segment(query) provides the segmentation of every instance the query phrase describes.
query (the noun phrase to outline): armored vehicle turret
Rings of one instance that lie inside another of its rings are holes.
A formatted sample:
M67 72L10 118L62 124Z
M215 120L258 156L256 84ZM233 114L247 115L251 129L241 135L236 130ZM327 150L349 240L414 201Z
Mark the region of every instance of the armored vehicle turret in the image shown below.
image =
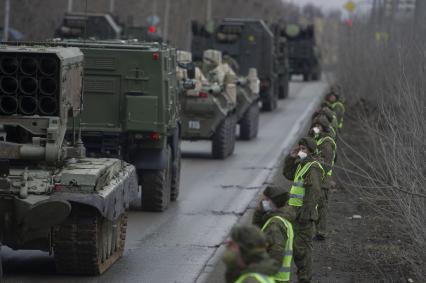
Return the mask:
M61 273L93 275L100 274L110 267L123 254L127 219L126 213L130 200L137 196L137 184L136 171L134 167L117 159L101 158L85 158L85 149L80 139L78 115L81 111L83 55L78 48L73 48L38 46L14 46L0 45L0 243L15 249L37 249L53 253L57 271ZM65 139L68 121L73 125L70 138Z

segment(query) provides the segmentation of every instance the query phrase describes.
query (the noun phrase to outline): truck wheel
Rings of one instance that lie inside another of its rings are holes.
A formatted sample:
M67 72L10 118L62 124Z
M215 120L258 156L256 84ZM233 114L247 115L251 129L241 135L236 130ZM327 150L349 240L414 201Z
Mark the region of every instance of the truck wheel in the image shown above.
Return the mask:
M311 73L307 73L303 74L303 79L306 83L307 82L312 80L312 76Z
M165 211L169 204L171 197L172 161L172 156L170 146L168 146L166 150L167 152L167 163L166 168L159 170L138 170L138 178L142 181L140 181L142 189L142 196L141 198L142 210L149 211L160 212Z
M181 163L181 151L180 142L179 142L177 150L176 158L173 162L172 169L171 190L171 194L170 199L171 201L175 201L178 199L180 191L180 183Z
M320 79L320 74L317 72L316 72L312 74L312 80L317 81Z
M259 108L257 102L254 102L244 114L240 122L240 139L245 140L250 140L256 137L258 133L259 119Z
M213 136L212 143L212 154L213 158L218 159L224 159L233 153L235 148L236 136L235 130L236 126L236 119L234 115L232 115L225 118L218 127L215 132Z
M1 250L1 243L0 246L0 282L4 282L2 281L3 279L3 267L2 263Z
M283 77L279 80L283 83L279 86L279 91L278 96L279 94L279 99L284 99L288 97L289 91L289 81L288 76L284 76L286 77Z
M54 258L57 272L62 274L81 275L99 275L106 271L112 264L122 257L124 249L127 229L127 213L121 214L115 221L111 221L103 217L96 209L83 205L74 204L70 215L64 223L54 228L53 241Z
M277 102L275 101L277 98L277 94L273 93L273 91L274 90L270 89L268 91L268 97L262 99L262 110L265 111L269 112L274 110L276 108Z

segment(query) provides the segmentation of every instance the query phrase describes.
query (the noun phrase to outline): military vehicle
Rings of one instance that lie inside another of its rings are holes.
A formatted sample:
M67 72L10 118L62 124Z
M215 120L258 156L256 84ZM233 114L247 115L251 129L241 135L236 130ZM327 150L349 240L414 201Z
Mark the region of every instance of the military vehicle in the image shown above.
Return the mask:
M137 179L135 167L117 159L106 158L98 159L85 157L85 149L80 138L78 121L77 117L81 109L83 54L76 48L37 46L12 46L0 45L0 243L17 250L41 250L53 253L57 272L66 274L93 275L101 274L123 255L127 221L126 211L132 198L137 196ZM69 119L74 126L70 140L64 139Z
M195 60L201 60L203 51L207 49L216 49L222 51L224 55L228 55L235 59L239 66L239 73L247 75L250 68L256 68L260 79L260 95L262 103L262 109L266 111L273 111L277 106L278 96L285 97L288 92L288 73L285 65L280 65L279 54L276 49L275 39L273 33L264 21L255 19L224 19L212 30L196 22L192 22L192 30L193 36L191 49Z
M164 211L171 201L177 200L179 194L181 157L180 148L180 105L178 99L178 90L176 74L176 50L164 44L156 43L141 43L130 41L70 41L56 43L65 46L72 46L80 48L85 57L84 76L84 110L81 116L82 138L89 156L98 157L112 157L122 159L136 166L139 182L142 189L141 208L150 211Z
M290 75L303 75L303 79L306 81L316 80L320 79L321 73L320 59L321 61L320 53L315 41L314 25L309 25L305 27L293 24L284 26L281 32L282 36L287 38L289 54Z
M233 154L236 140L237 108L237 94L236 79L234 75L225 72L222 68L222 55L220 51L212 50L207 50L204 52L202 68L207 77L204 76L200 69L191 70L189 79L195 79L195 85L194 89L190 89L182 88L180 94L182 109L182 138L188 140L212 140L212 157L218 159L224 159ZM181 51L179 57L179 65L191 63L191 53ZM179 77L185 81L185 75Z
M157 29L142 25L143 26L125 25L120 23L117 17L110 14L100 13L90 13L73 12L65 14L65 15L60 25L56 30L54 36L55 38L68 39L91 39L102 40L125 39L135 39L140 41L161 42L162 38Z
M91 38L99 40L103 40L120 39L122 36L123 28L111 14L95 13L89 13L73 12L65 14L65 15L60 26L56 29L54 37L65 39L87 39Z

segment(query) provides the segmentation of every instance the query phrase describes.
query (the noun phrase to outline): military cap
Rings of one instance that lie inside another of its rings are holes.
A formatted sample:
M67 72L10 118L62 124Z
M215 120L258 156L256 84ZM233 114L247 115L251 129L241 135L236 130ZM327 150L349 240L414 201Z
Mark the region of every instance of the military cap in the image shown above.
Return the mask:
M303 137L299 142L298 144L300 145L304 145L305 146L309 149L311 153L315 152L317 145L314 139L310 137L306 136L308 137Z
M239 246L242 253L250 254L257 253L263 253L266 249L266 240L263 234L260 229L254 226L250 225L243 225L241 226L237 226L232 229L231 234L231 239L236 242Z
M280 187L278 187L268 186L263 192L263 194L271 200L278 208L284 206L287 201L289 197L289 193L284 188Z
M330 126L330 122L325 115L319 115L313 120L312 125L318 124L322 126L324 130L324 131L328 131L328 130Z

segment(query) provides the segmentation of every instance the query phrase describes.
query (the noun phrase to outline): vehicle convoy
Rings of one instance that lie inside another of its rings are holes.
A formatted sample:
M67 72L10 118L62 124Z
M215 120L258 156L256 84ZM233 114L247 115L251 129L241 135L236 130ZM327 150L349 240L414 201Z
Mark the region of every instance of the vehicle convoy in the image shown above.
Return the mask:
M68 39L91 39L102 40L125 39L136 39L142 41L154 41L158 42L162 41L161 35L155 29L151 30L148 26L135 26L131 24L127 25L121 24L116 16L106 13L93 13L72 12L66 13L60 25L56 30L54 36L55 38Z
M87 158L80 137L77 117L81 109L83 55L78 48L51 47L45 46L13 46L1 45L0 51L0 243L16 250L43 250L53 254L57 272L69 274L88 275L101 274L123 255L126 233L127 218L126 211L132 198L137 196L137 179L135 167L118 159L106 158ZM68 120L74 125L70 139L65 138Z
M236 140L237 108L237 92L236 79L235 75L228 72L223 68L221 52L216 50L206 50L203 56L202 71L198 68L188 71L194 75L188 75L188 79L195 79L195 88L191 89L181 88L180 94L182 109L182 138L188 140L212 140L212 157L218 159L224 159L233 154ZM180 51L178 61L180 66L191 63L191 53ZM181 81L185 82L186 78L185 71L180 69L180 77Z
M303 75L304 81L319 80L321 75L321 66L320 64L321 58L319 49L316 44L315 39L315 30L313 25L309 25L305 27L293 24L290 24L283 27L280 35L287 38L288 46L290 70L290 75Z
M143 43L120 41L96 41L92 42L78 41L68 41L57 44L65 46L72 46L80 48L85 57L84 76L84 110L81 117L82 138L89 156L100 157L112 157L122 159L136 166L139 183L142 189L141 208L150 211L164 211L171 201L175 201L179 195L181 159L180 144L180 105L178 99L178 90L176 74L176 50L164 44L156 43Z
M262 103L262 109L266 111L273 111L277 106L278 96L285 97L288 93L288 71L285 64L282 66L282 51L276 48L275 38L273 33L264 21L256 19L223 19L213 30L197 22L193 22L192 27L193 38L192 41L192 51L195 61L202 59L203 50L210 49L214 49L222 51L224 55L232 57L238 63L239 67L237 73L244 74L248 74L250 68L256 68L260 79L260 95Z

